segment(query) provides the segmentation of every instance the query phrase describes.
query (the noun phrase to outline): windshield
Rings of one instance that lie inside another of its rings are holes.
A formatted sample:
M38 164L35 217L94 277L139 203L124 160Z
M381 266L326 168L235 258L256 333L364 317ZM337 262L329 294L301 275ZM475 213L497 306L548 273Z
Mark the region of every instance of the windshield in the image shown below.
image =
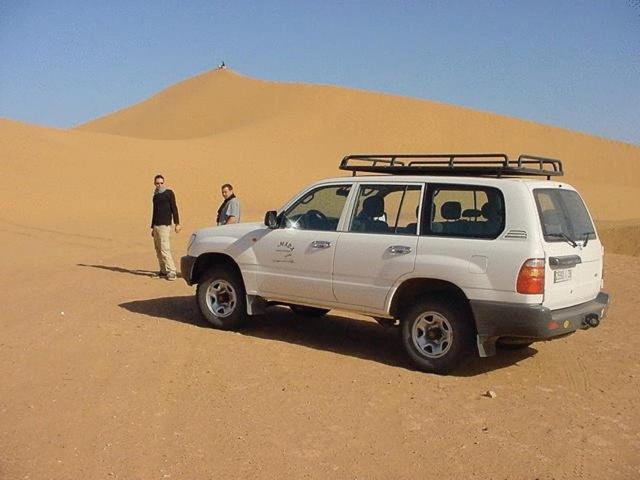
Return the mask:
M544 237L547 242L559 242L566 241L570 243L577 241L586 241L596 238L594 227L586 208L579 194L575 190L553 189L534 189L534 194L543 231Z

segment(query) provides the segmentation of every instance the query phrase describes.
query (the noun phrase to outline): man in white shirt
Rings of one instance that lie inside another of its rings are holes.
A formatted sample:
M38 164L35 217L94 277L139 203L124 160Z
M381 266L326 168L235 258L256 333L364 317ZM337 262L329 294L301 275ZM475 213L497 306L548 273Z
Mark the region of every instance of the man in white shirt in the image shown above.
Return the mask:
M222 195L224 200L218 210L216 222L217 225L226 225L240 222L240 203L239 201L233 192L233 188L231 184L224 184L221 188Z

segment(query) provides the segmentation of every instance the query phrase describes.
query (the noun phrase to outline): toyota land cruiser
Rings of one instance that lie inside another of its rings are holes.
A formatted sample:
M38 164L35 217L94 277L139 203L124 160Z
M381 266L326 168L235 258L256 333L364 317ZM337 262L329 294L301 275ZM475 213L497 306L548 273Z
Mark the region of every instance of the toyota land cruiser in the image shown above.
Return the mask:
M187 255L181 259L182 274L189 286L197 284L196 297L201 312L213 326L223 329L237 329L249 316L263 313L269 304L283 304L302 314L319 316L335 308L371 316L383 324L396 324L401 328L404 350L419 369L442 374L452 370L474 345L481 357L495 354L497 344L506 348L524 348L536 341L553 339L598 326L606 313L610 298L603 290L603 249L591 217L579 193L571 185L554 179L564 174L561 161L524 155L513 161L503 154L462 154L386 155L349 155L342 160L340 168L353 176L321 180L309 186L278 210L266 212L264 223L246 223L198 230L190 238Z

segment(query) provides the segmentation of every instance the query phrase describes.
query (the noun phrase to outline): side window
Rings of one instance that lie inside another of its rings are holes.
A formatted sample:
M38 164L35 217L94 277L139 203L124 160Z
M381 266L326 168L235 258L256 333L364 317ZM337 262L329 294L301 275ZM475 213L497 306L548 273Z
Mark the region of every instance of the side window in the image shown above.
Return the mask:
M353 216L348 231L366 233L399 234L415 235L417 231L418 219L417 219L421 195L421 185L390 185L362 185L359 189Z
M503 197L500 191L494 187L446 185L431 185L425 203L431 207L424 209L423 217L425 227L422 232L427 235L476 238L496 238L504 228L505 218Z
M336 231L338 223L346 202L347 197L350 191L351 185L334 185L328 186L320 187L311 191L306 194L295 203L285 212L281 215L281 225L286 228L291 228L305 230Z

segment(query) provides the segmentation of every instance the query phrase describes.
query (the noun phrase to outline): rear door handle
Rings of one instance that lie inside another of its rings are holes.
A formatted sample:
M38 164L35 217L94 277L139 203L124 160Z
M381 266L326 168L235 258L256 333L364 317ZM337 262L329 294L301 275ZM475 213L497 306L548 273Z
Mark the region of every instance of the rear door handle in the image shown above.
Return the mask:
M412 249L412 248L408 246L398 245L393 245L386 250L392 254L398 255L407 254L411 253Z
M555 256L549 257L549 263L552 269L559 268L572 268L581 263L582 263L581 257L577 255L568 255L566 256Z
M313 248L324 249L328 248L331 246L331 242L329 241L313 241L311 245Z

